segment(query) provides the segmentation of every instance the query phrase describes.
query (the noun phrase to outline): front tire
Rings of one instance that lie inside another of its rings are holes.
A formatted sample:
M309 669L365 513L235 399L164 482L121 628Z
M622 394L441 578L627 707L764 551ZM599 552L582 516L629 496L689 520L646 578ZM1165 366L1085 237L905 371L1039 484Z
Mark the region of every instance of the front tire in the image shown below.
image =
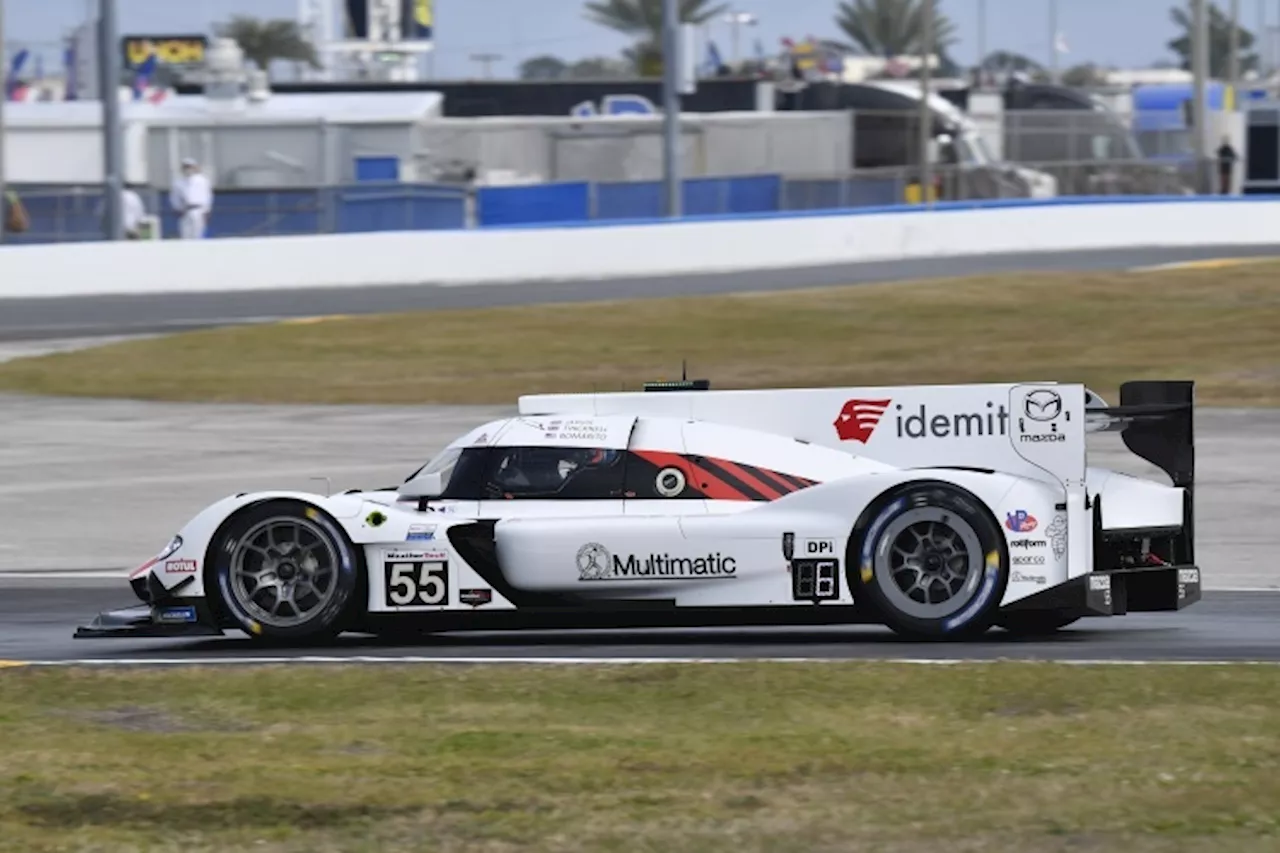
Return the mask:
M364 570L358 551L339 527L327 514L310 505L295 501L271 501L248 508L233 516L218 534L210 554L209 567L224 610L238 626L256 640L300 642L330 639L343 631L351 621L353 609L361 604L359 596Z
M981 501L962 489L943 483L912 483L890 493L878 502L859 540L858 553L850 555L849 566L858 573L850 582L873 607L879 619L900 635L918 639L948 640L972 638L987 631L995 619L1008 582L1008 558L1004 538L997 523Z

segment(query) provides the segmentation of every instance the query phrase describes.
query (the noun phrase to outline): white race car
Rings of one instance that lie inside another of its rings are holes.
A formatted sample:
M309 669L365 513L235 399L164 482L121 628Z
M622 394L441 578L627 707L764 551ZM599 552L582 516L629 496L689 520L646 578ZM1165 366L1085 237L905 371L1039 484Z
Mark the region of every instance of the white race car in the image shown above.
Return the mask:
M208 636L236 628L259 639L292 642L332 637L340 632L411 633L469 629L875 623L916 638L970 638L994 625L1023 634L1051 632L1082 617L1178 610L1200 599L1200 574L1193 557L1193 388L1190 382L1135 381L1122 386L1119 407L1110 407L1082 385L1049 383L718 391L699 380L648 384L643 392L522 396L517 416L481 425L455 441L398 487L327 495L280 491L233 495L206 508L130 578L143 605L101 614L76 636ZM1128 449L1170 475L1170 485L1087 466L1086 433L1119 430Z

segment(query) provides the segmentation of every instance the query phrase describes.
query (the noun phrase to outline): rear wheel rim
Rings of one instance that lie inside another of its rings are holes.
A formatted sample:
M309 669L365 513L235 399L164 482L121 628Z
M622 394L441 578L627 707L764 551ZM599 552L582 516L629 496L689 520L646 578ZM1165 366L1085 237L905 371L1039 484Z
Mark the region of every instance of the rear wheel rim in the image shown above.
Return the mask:
M979 536L971 525L952 511L931 507L911 509L894 519L881 535L875 562L875 573L885 597L898 612L910 617L927 620L944 619L960 611L972 601L979 590L985 569L984 553Z
M239 538L231 557L231 591L237 602L251 619L271 628L284 629L306 625L329 606L338 592L339 554L325 531L310 521L294 517L272 517L254 525Z

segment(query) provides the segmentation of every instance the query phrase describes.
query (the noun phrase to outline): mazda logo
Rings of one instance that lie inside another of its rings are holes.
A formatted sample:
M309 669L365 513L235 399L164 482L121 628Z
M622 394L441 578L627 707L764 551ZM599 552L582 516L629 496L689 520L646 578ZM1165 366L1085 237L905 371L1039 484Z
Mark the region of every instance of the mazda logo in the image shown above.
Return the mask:
M1050 390L1037 390L1028 394L1024 401L1024 411L1026 416L1032 420L1042 422L1054 420L1061 415L1063 406L1061 397L1057 392Z

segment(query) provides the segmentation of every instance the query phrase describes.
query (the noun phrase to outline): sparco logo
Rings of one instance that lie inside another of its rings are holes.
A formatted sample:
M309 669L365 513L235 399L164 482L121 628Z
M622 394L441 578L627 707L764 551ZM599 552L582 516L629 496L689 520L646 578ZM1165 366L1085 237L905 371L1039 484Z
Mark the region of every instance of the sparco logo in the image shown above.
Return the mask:
M580 548L577 554L577 564L581 581L613 580L618 581L660 579L674 580L714 578L730 578L736 576L736 559L717 552L698 557L675 557L669 554L650 554L643 557L632 554L623 558L612 554L603 546L597 543L590 543Z

